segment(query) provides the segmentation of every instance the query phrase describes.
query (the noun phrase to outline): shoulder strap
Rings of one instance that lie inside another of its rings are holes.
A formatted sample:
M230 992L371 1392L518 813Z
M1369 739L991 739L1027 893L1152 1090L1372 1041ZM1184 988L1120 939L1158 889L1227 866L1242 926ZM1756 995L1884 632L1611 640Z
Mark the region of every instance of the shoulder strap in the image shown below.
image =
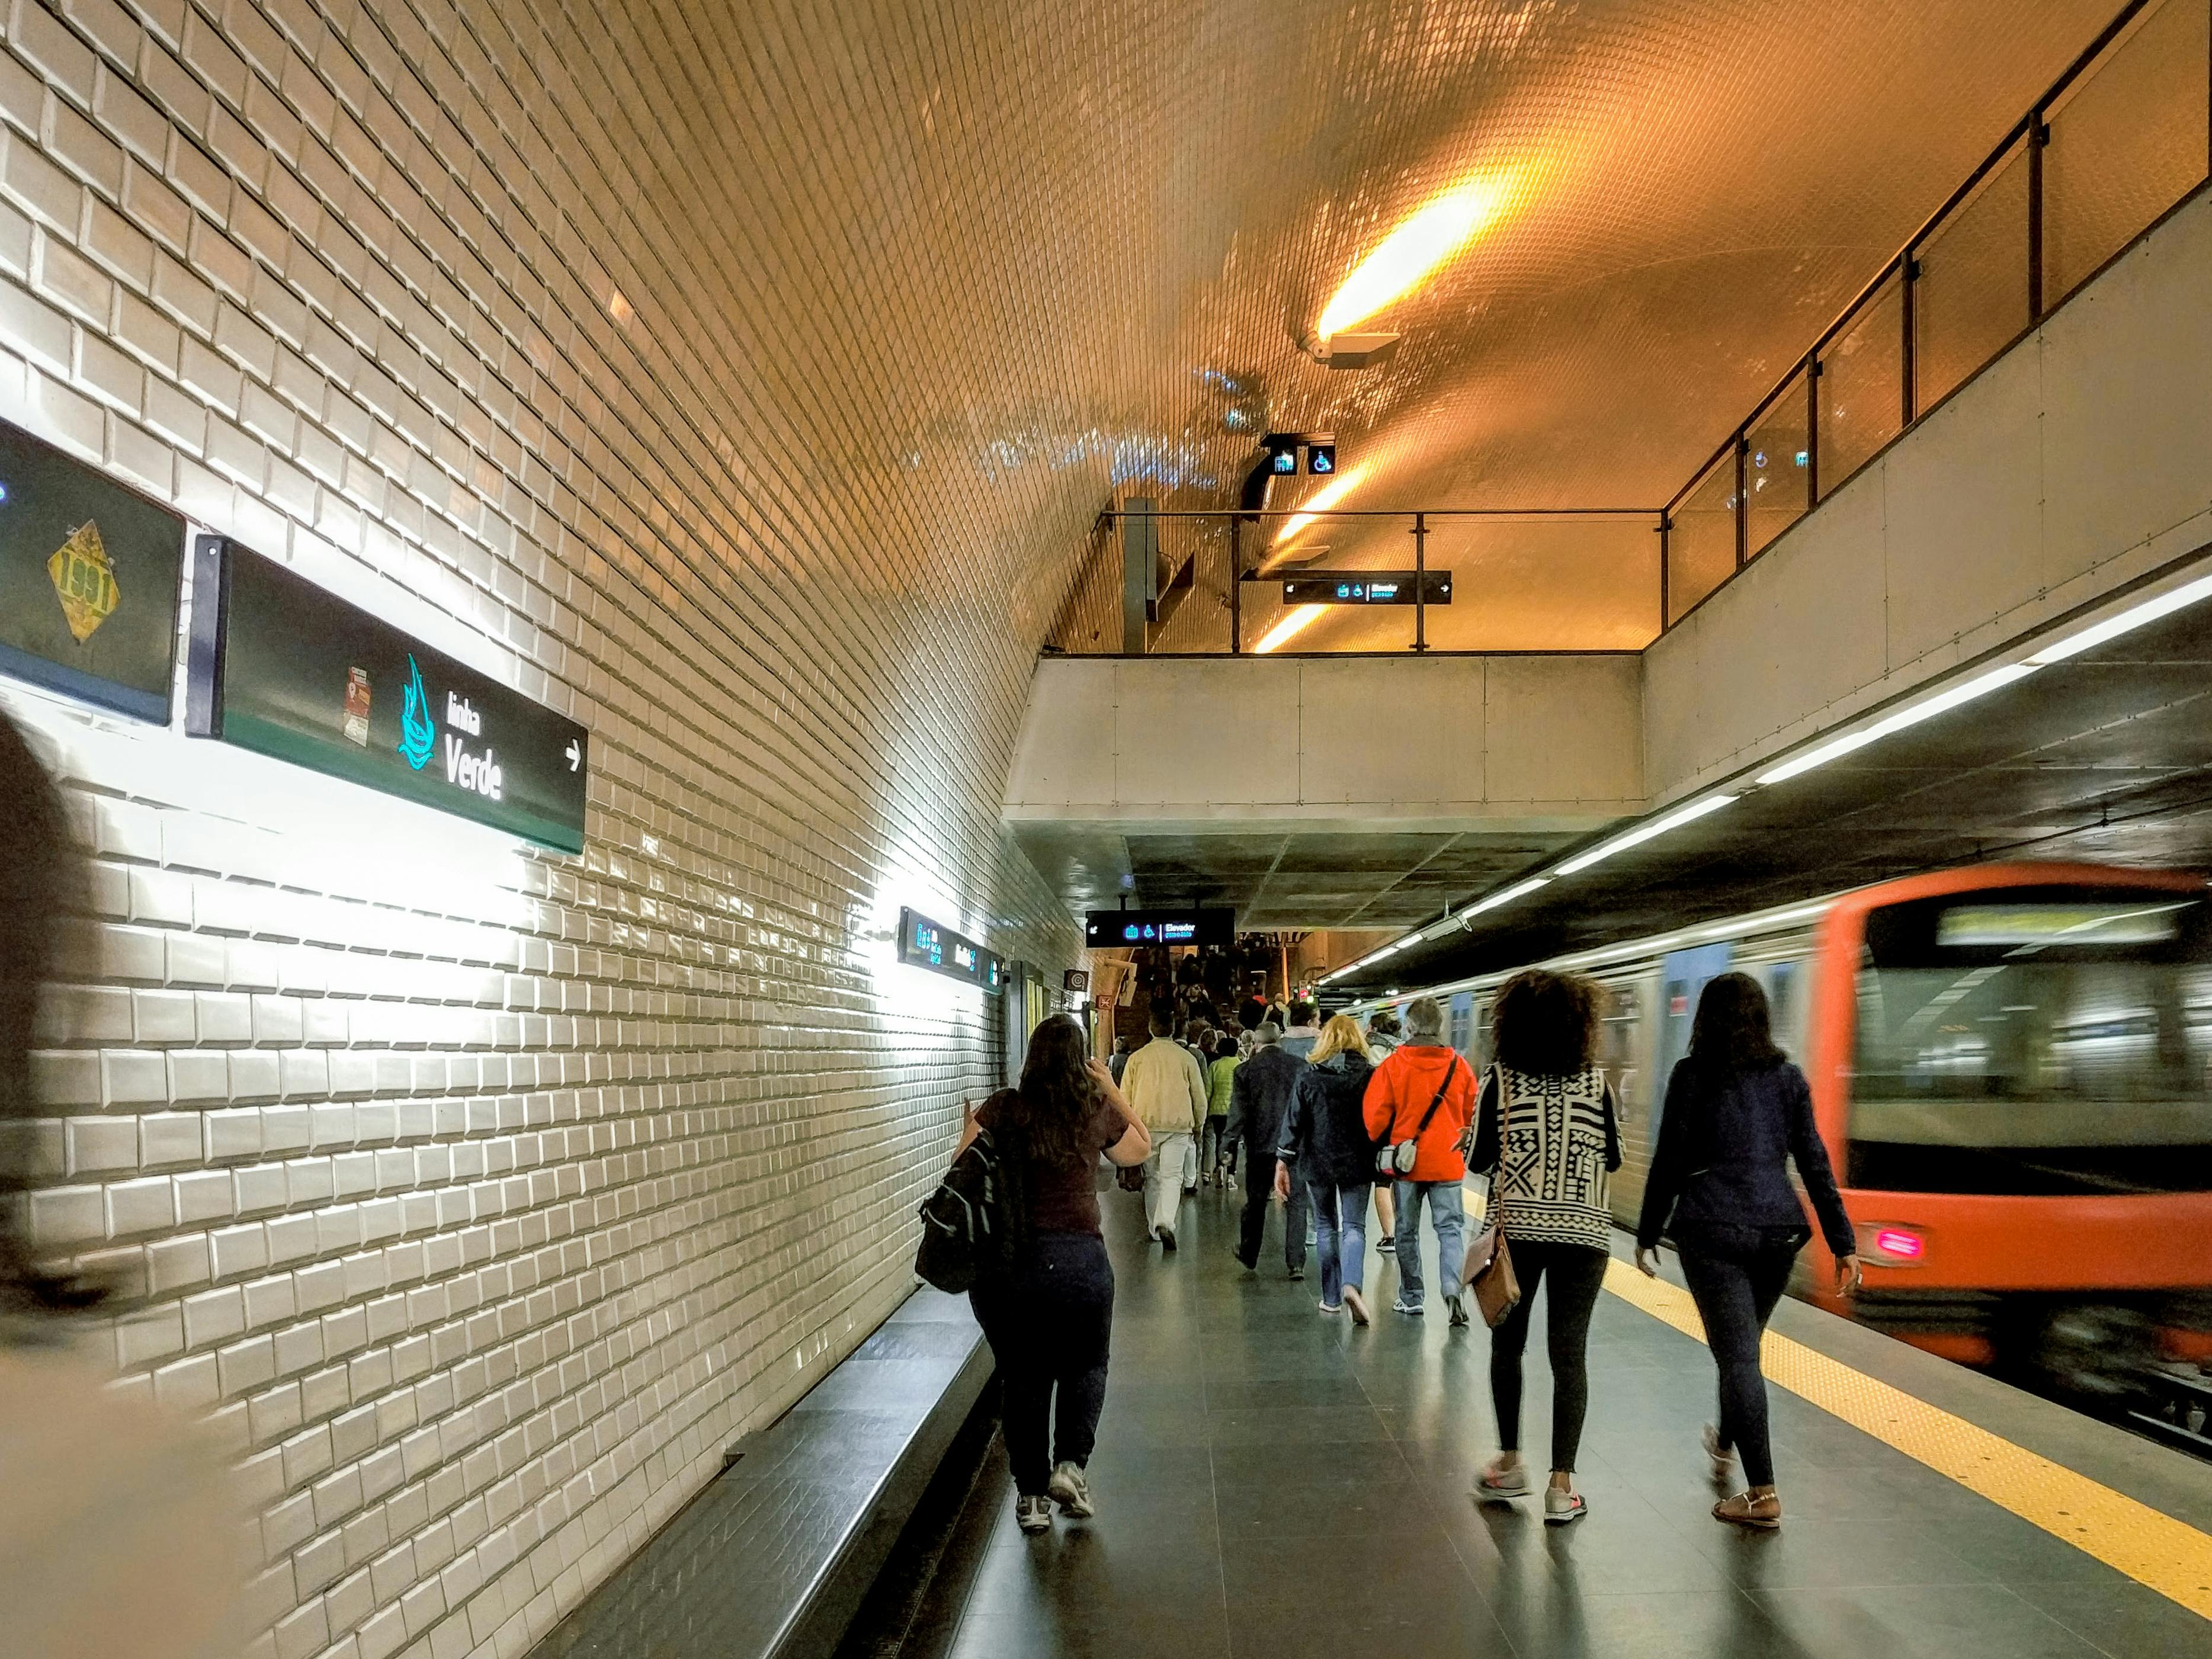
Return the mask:
M1435 1095L1420 1121L1416 1131L1416 1139L1425 1135L1456 1073L1461 1059L1456 1051L1453 1051L1443 1079Z

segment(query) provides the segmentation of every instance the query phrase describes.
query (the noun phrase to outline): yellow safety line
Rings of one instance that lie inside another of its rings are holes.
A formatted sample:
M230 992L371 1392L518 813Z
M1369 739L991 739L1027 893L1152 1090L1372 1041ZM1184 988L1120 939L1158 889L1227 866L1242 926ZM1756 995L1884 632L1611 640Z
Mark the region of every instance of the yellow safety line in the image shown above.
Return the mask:
M1762 1346L1762 1366L1770 1380L2208 1620L2212 1620L2212 1536L1892 1386L1771 1331ZM1702 1343L1705 1334L1692 1300L1684 1289L1647 1277L1616 1259L1607 1267L1605 1287L1622 1299Z

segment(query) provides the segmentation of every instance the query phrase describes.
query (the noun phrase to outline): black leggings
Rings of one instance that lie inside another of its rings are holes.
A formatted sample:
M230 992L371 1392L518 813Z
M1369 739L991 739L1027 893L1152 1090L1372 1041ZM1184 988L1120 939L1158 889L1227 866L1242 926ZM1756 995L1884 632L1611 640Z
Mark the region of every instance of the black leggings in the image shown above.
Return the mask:
M1509 1452L1520 1450L1522 1361L1539 1282L1549 1279L1547 1323L1547 1346L1554 1385L1551 1469L1573 1470L1588 1404L1586 1353L1588 1332L1608 1261L1607 1252L1583 1245L1507 1240L1522 1298L1492 1335L1490 1376L1502 1448Z
M1764 1251L1734 1259L1706 1255L1684 1249L1680 1252L1682 1272L1701 1316L1718 1372L1719 1436L1723 1447L1734 1447L1741 1456L1748 1486L1770 1486L1773 1483L1765 1386L1759 1359L1762 1334L1788 1281L1796 1253L1794 1249Z
M1024 1263L1005 1283L979 1284L970 1293L975 1310L993 1349L1001 1382L1003 1431L1018 1492L1024 1496L1044 1496L1053 1466L1059 1462L1088 1464L1106 1391L1115 1281L1102 1239L1088 1233L1039 1233Z

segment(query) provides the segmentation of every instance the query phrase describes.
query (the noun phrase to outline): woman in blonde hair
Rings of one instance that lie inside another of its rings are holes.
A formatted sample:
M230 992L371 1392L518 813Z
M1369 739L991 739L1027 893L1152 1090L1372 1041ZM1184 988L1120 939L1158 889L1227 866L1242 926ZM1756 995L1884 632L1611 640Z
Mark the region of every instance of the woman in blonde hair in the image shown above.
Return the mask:
M1310 1194L1321 1281L1320 1310L1332 1316L1348 1307L1356 1323L1364 1326L1370 1317L1364 1295L1364 1219L1373 1170L1372 1152L1363 1115L1363 1103L1372 1066L1366 1042L1355 1020L1340 1013L1328 1022L1316 1041L1307 1067L1298 1079L1278 1154L1277 1192L1287 1200L1292 1179L1304 1180Z

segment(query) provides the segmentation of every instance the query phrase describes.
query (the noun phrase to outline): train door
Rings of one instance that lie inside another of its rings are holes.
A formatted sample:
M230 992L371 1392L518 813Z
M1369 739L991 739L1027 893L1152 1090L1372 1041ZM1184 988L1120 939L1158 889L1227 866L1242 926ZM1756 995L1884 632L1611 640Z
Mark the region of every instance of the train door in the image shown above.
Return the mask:
M1449 1042L1473 1066L1480 1066L1480 1058L1474 1051L1474 1029L1473 992L1462 991L1453 994L1449 1004Z
M1664 1101L1665 1085L1675 1065L1686 1055L1698 996L1711 980L1729 970L1733 946L1727 941L1669 952L1662 960L1662 985L1657 1061L1651 1091L1650 1138L1656 1147Z

